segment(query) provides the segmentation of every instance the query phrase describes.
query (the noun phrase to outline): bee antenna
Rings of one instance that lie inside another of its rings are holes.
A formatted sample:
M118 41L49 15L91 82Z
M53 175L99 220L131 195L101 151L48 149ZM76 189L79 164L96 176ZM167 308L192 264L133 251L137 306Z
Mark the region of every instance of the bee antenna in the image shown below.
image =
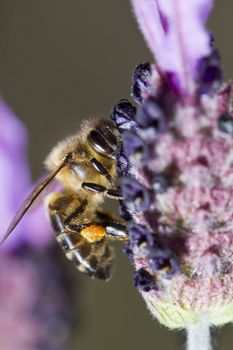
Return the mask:
M67 164L72 158L73 156L70 152L65 158L62 164L54 171L48 174L33 190L22 205L12 221L6 232L0 242L0 244L3 244L4 242L12 232L18 224L28 210L34 202L39 196L46 188L56 176Z

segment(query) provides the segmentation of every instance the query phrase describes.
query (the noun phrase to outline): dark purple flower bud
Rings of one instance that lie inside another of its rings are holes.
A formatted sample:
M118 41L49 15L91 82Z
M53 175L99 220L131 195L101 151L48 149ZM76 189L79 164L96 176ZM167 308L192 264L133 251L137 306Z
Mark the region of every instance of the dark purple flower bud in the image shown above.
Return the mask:
M214 48L211 53L208 57L204 57L201 61L199 67L199 81L200 83L199 92L205 94L212 94L216 92L220 87L223 81L223 74L222 70L220 66L220 57L218 51Z
M177 261L170 251L166 249L155 249L152 255L149 260L150 267L151 267L154 272L159 272L163 274L168 279L174 276L179 270L179 266Z
M149 62L148 62L137 65L136 67L133 74L133 82L138 82L140 86L146 89L150 88L151 80L151 66Z
M131 262L133 262L133 259L134 255L132 250L130 246L130 244L126 244L123 248L122 251L123 249L123 251L128 257Z
M127 131L122 135L122 139L124 150L124 152L127 158L128 158L132 165L143 165L147 163L148 161L152 159L153 155L152 148L147 144L141 138L135 131Z
M157 289L155 285L154 277L149 272L142 268L140 268L135 274L134 285L140 290L146 292L148 292L153 289Z
M222 132L228 134L233 135L233 118L229 113L225 113L221 115L218 120L218 129Z
M152 75L150 63L146 63L142 64L139 64L135 69L133 75L132 98L138 103L140 103L144 100L144 96L149 94L151 90L151 75Z
M145 257L149 254L149 250L153 235L153 233L146 227L145 226L133 223L134 224L129 225L128 230L129 234L130 246L135 255L143 256Z
M154 176L153 181L153 187L155 191L155 193L162 194L166 192L169 186L168 180L167 179L164 175L160 174L158 174Z
M136 121L137 123L141 129L146 131L145 136L150 139L153 138L153 139L161 133L165 131L165 118L164 113L161 108L156 101L152 98L148 98L144 103L138 111L137 110Z
M136 107L135 107L126 99L122 99L118 104L114 106L110 114L111 118L115 123L116 124L119 131L121 132L125 130L135 128L136 124L134 120L136 113Z
M141 94L141 89L140 85L136 82L134 83L133 83L132 87L131 91L132 89L131 95L134 100L139 104L141 104L143 101L142 92Z
M131 177L122 177L122 191L124 198L124 200L129 210L132 210L138 212L138 211L143 212L149 210L153 197L153 193L146 188L133 178Z
M130 169L130 165L128 160L124 152L122 143L120 143L117 148L116 154L117 164L117 172L118 176L128 175Z

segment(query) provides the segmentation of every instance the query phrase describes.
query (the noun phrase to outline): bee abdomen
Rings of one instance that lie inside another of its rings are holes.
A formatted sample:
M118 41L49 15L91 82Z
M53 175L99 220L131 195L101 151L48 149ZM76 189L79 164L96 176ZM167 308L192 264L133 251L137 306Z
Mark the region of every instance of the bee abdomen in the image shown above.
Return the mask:
M88 264L86 259L90 256L91 251L90 246L82 236L77 233L63 232L65 233L58 234L56 238L58 242L64 251L67 258L73 262L78 269L89 274L94 272L95 271L91 268L90 264Z

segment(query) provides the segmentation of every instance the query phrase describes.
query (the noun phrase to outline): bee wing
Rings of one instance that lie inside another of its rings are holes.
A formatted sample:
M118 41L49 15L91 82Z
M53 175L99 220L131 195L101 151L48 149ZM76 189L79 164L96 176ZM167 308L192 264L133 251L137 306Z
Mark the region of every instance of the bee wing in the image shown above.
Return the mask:
M14 218L13 219L11 223L3 237L0 243L1 244L5 241L12 232L22 218L31 206L33 203L38 197L47 187L55 177L63 168L66 164L65 160L57 169L46 176L33 190L20 208L18 212Z

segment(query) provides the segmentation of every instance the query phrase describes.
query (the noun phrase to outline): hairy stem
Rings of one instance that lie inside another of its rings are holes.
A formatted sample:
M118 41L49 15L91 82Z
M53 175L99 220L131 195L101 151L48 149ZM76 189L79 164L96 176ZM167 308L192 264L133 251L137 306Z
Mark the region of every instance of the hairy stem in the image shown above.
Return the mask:
M211 337L210 333L209 324L203 321L200 322L191 326L187 328L187 349L185 350L210 350L212 349L211 342Z

